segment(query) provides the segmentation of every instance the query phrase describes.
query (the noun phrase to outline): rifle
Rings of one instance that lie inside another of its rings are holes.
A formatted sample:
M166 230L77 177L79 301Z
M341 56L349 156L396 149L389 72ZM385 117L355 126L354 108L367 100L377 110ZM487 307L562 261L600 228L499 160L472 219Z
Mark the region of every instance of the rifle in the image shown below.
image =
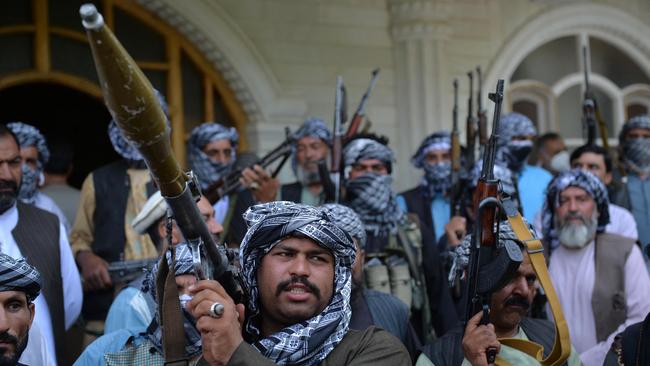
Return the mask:
M497 249L498 231L498 218L505 212L498 196L498 181L494 175L494 166L496 155L497 135L503 97L504 80L498 80L496 92L489 95L489 99L495 103L492 132L485 150L481 174L474 196L474 206L476 210L474 233L471 240L467 287L468 301L466 305L465 324L472 316L482 310L483 314L480 324L488 324L491 293L499 289L510 280L523 260L522 253L516 244L507 241L502 249ZM487 350L487 364L493 364L496 357L496 349L491 348Z
M458 122L458 82L455 78L453 82L454 94L454 103L452 116L451 149L451 166L452 166L450 178L451 184L451 194L450 217L458 216L462 215L462 202L461 198L462 194L462 190L459 177L461 168L461 152Z
M159 258L150 258L152 259L120 261L117 261L109 263L108 268L109 275L113 284L125 284L139 277L144 271L149 270L158 262Z
M196 205L200 192L196 177L191 173L186 173L182 171L171 149L170 131L166 123L166 118L159 104L149 81L112 32L104 23L102 16L92 4L83 4L79 10L89 42L106 105L121 131L130 142L138 148L161 192L172 211L179 228L192 250L193 260L196 274L199 279L217 279L235 302L241 302L243 296L236 272L229 264L223 247L217 245L209 231ZM162 260L163 266L167 268L166 261ZM159 290L163 289L159 282Z
M466 137L467 141L466 146L466 163L469 170L474 166L475 158L475 146L477 135L476 126L477 122L473 114L473 74L471 71L467 73L469 80L469 89L468 108L468 112L466 122Z
M239 168L234 170L224 177L211 184L203 193L212 205L223 197L228 195L241 189L240 179L245 168ZM259 165L264 169L281 158L280 162L272 173L270 177L275 178L292 153L292 147L295 142L295 138L290 132L289 128L285 128L285 140L278 146L264 156L255 163L248 166L249 168L255 165Z
M585 87L583 103L583 115L582 119L583 129L587 131L587 144L594 144L596 137L596 122L601 133L600 134L603 147L609 151L608 134L606 124L602 118L595 96L590 88L589 77L590 70L589 63L589 54L587 46L583 46L583 62Z
M365 111L368 100L371 93L376 83L378 76L379 72L379 68L372 71L372 75L370 83L366 91L363 95L360 102L358 107L353 116L346 132L344 136L344 141L349 141L358 131L365 115Z
M482 103L482 71L479 65L476 69L478 81L477 100L478 108L477 110L478 128L479 144L484 147L488 140L487 131L487 119L486 112L483 108Z
M331 152L331 157L330 176L333 192L333 203L339 203L341 195L341 178L342 152L344 135L342 126L346 121L344 105L345 93L342 77L338 75L335 96L335 106L333 132L333 140ZM354 118L357 118L357 129L362 118L365 105L369 91L368 90L362 99L362 102L357 111L350 126L355 122ZM372 73L376 76L377 69Z

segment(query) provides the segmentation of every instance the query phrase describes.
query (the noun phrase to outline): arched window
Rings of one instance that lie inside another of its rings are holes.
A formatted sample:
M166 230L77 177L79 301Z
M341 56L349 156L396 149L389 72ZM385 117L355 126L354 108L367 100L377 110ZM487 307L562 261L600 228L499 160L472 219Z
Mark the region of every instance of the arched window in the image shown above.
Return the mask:
M616 134L626 119L634 115L646 113L650 110L650 77L628 54L615 45L587 32L555 38L545 43L528 54L518 65L512 75L509 96L513 110L527 115L536 122L540 132L556 131L562 134L570 145L582 144L583 138L583 129L581 123L583 98L585 89L584 74L585 66L582 49L586 45L590 50L590 57L586 65L591 66L589 76L590 87L597 100L601 115L606 123L611 144L616 144Z
M181 161L185 161L185 141L192 128L205 121L215 121L237 127L241 136L240 149L247 149L245 130L246 120L245 114L224 79L196 49L174 29L132 1L126 0L104 0L96 2L107 23L156 88L165 96L169 104L172 123L172 144L176 155ZM54 84L99 99L101 95L90 50L79 17L79 6L84 2L75 0L2 0L0 4L0 52L4 55L0 59L0 94L5 95L13 94L14 88L34 85ZM91 121L100 124L105 131L108 120ZM82 136L105 141L107 136ZM42 127L47 121L27 121ZM76 132L73 126L68 126L69 132ZM13 113L10 118L15 119L21 117ZM31 101L31 105L38 106L38 101ZM8 118L0 112L2 119Z

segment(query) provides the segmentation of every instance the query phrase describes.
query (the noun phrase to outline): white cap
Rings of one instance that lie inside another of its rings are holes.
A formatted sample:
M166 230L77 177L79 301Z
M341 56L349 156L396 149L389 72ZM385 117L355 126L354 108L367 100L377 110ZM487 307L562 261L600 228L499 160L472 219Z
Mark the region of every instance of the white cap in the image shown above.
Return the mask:
M158 190L147 201L141 210L132 222L132 225L135 231L140 235L144 235L149 227L160 219L165 216L168 205Z

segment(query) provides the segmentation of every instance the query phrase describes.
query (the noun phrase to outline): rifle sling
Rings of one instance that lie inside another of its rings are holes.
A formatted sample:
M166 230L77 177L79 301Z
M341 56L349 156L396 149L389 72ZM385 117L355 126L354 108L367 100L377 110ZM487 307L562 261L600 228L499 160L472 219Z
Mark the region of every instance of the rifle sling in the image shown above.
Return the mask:
M544 250L541 241L533 237L527 227L518 211L516 215L508 216L508 220L517 237L525 246L534 270L542 287L546 293L553 316L555 324L555 337L553 349L545 360L543 357L543 347L537 343L526 340L511 338L499 339L500 343L521 351L536 359L542 366L558 366L564 364L569 357L571 352L571 346L568 328L562 309L555 290L550 279L544 255ZM508 363L497 357L497 365L508 365Z
M156 284L158 292L158 304L161 321L163 354L165 359L165 365L174 366L188 366L189 360L185 353L185 334L177 287L175 279L175 271L170 271L165 255L162 255L159 264L159 271L156 280ZM175 250L172 246L172 268L175 268Z

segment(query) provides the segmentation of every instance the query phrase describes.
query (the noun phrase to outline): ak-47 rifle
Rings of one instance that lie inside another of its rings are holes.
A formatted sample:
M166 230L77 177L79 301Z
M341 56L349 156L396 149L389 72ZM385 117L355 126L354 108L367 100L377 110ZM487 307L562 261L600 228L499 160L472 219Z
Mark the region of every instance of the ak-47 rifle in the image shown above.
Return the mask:
M596 139L596 123L600 133L602 145L607 150L609 150L608 133L606 125L601 116L596 99L590 87L589 78L590 71L589 54L587 46L583 46L583 57L584 79L585 84L584 87L583 112L582 123L587 136L587 144L594 144Z
M137 278L144 273L145 270L149 270L158 262L159 258L150 258L152 259L119 261L109 263L108 268L109 275L113 284L125 284Z
M508 242L501 249L497 248L499 218L504 211L498 196L498 181L494 175L494 165L496 156L497 134L503 97L504 81L499 79L495 93L489 95L489 99L495 103L492 132L485 150L481 174L474 196L474 206L476 210L474 233L471 240L467 287L468 301L466 307L465 322L479 312L484 312L480 324L489 324L489 310L491 294L503 286L512 278L523 259L522 253L516 244ZM496 349L490 348L487 352L487 358L488 364L493 364L496 356Z
M93 4L85 4L79 9L83 25L86 31L106 105L116 123L124 135L138 150L143 157L152 176L172 211L177 224L192 250L193 261L197 277L201 279L213 279L218 280L235 302L242 302L242 293L236 272L229 264L223 247L217 245L209 231L196 205L200 192L196 177L183 171L177 161L171 148L170 133L165 116L154 93L150 82L104 22L102 17Z
M468 169L474 166L475 160L475 147L477 136L476 118L473 113L473 74L470 70L467 74L469 81L469 86L468 109L466 123L466 159L465 159Z
M358 131L365 116L365 111L368 100L377 80L379 72L379 68L372 71L372 75L370 83L366 91L363 95L358 107L353 116L344 137L343 141L349 141Z
M485 109L483 109L482 100L482 71L479 65L476 69L478 82L477 99L477 105L478 107L477 112L478 128L478 132L479 142L480 146L485 146L488 140L487 131L487 118Z
M244 168L238 168L222 178L211 184L203 193L212 205L223 197L228 195L233 192L240 190L242 186L240 180ZM275 178L292 153L292 145L296 142L288 127L285 131L286 138L283 142L255 163L249 166L259 165L264 169L279 159L281 161L275 168L271 175L272 178Z
M451 173L450 177L451 183L451 194L450 217L458 216L462 216L462 189L460 184L461 158L461 151L458 122L458 82L455 78L453 82L454 94L454 100L451 139Z

